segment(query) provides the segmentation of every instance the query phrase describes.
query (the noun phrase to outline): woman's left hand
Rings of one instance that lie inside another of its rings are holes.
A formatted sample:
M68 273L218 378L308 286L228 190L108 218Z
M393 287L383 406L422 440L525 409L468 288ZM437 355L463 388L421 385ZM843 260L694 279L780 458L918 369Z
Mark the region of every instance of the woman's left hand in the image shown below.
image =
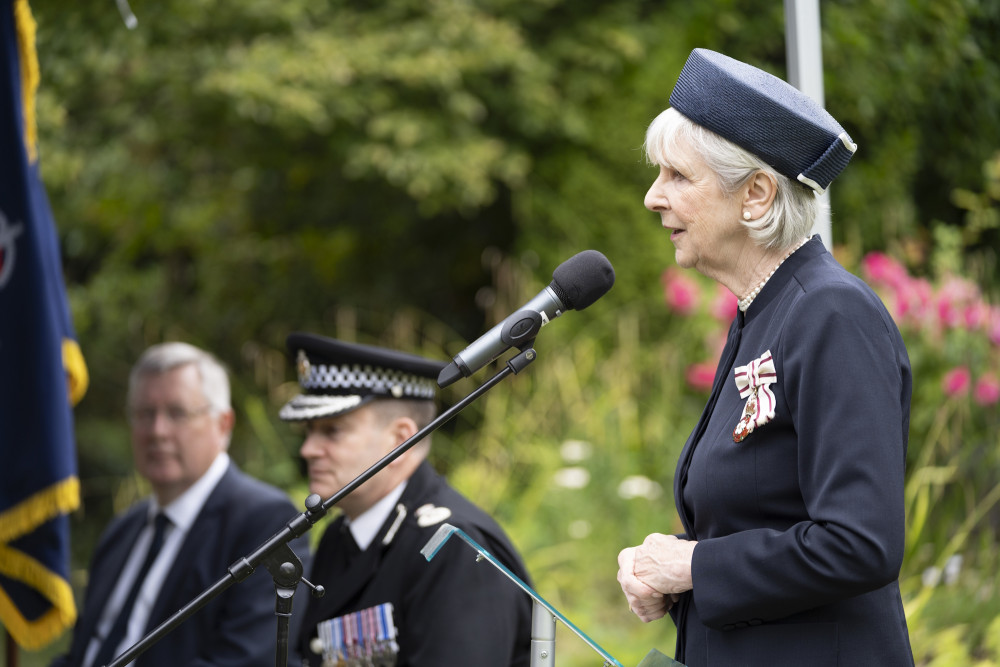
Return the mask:
M676 596L666 596L650 587L636 578L634 574L634 563L637 547L623 549L618 556L619 568L618 579L629 605L629 609L638 616L640 620L647 623L660 618L664 616L676 600Z

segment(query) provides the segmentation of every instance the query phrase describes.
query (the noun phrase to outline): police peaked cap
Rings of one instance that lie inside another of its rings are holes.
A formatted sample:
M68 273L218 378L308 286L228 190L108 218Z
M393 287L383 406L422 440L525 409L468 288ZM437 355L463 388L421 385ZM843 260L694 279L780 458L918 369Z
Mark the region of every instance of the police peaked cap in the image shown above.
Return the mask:
M822 193L847 164L857 147L842 126L824 109L810 97L784 81L762 70L713 51L699 48L691 53L670 96L671 106L695 123L708 129L750 152L784 175Z
M377 398L433 400L437 389L436 379L446 364L393 350L367 345L346 342L312 334L297 332L289 335L286 341L287 347L295 363L299 382L302 392L280 409L279 416L284 421L301 421L333 417L353 410Z

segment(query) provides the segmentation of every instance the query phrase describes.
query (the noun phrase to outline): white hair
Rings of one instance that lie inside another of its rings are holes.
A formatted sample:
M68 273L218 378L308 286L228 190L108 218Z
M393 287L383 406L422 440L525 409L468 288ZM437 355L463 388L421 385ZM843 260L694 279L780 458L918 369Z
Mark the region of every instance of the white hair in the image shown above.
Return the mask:
M726 195L731 196L757 172L764 172L777 184L775 198L767 212L757 220L739 220L748 229L750 237L759 245L766 248L788 248L810 233L820 210L821 202L813 191L777 172L774 168L739 146L690 120L673 108L668 108L657 116L648 127L644 144L646 158L650 164L658 166L671 164L669 156L679 150L680 144L696 152L716 175L718 184Z
M225 368L213 355L192 345L181 342L168 342L152 346L143 353L130 372L128 392L128 401L131 406L139 381L143 376L158 375L183 366L193 365L197 368L201 381L201 388L205 399L209 402L212 412L217 414L231 411L231 396L229 379Z

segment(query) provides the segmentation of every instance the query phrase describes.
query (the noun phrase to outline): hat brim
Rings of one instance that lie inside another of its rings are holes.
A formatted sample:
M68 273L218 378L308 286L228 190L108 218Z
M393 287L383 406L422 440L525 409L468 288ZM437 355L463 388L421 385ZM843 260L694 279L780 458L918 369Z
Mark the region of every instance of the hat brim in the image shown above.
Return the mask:
M353 411L375 399L374 395L363 396L357 395L323 395L301 394L296 396L283 406L279 412L279 418L284 421L305 421L335 417Z

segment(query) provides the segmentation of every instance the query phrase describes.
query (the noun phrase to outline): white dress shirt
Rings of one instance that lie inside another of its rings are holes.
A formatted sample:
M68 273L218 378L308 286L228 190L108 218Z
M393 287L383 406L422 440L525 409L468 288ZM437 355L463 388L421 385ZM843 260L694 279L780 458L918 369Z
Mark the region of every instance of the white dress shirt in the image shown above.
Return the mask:
M377 535L382 525L395 507L407 484L406 479L384 497L367 510L354 519L346 519L347 524L356 543L361 551L365 551Z

